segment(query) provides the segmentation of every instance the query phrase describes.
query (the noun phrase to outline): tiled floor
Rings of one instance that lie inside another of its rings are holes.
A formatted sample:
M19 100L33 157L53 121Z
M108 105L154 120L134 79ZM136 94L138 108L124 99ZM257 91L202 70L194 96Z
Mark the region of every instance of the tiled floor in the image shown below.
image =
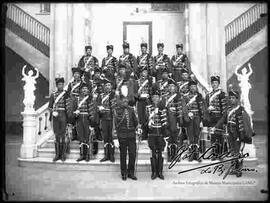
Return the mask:
M17 158L19 155L22 138L17 136L8 135L6 139L6 190L9 200L79 200L211 200L266 200L268 197L268 193L262 193L261 190L268 190L267 178L268 174L267 169L267 135L258 135L254 137L254 141L257 151L257 156L260 162L256 168L257 172L244 172L242 177L238 178L230 175L224 180L217 174L201 174L201 170L198 170L182 174L171 173L165 174L165 180L156 179L153 182L150 178L150 173L137 173L138 181L133 181L129 179L125 182L120 179L120 174L115 172L108 173L104 172L70 171L52 170L36 168L28 168L18 167Z

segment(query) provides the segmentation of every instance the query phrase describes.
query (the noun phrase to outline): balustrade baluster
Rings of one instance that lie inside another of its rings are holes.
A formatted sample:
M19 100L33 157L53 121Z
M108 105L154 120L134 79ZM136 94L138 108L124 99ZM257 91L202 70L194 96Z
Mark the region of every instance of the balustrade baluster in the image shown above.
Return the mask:
M46 112L45 115L45 125L44 130L47 130L48 126L47 128L47 122L48 112Z
M41 133L41 125L42 117L39 117L39 128L38 135L42 134Z

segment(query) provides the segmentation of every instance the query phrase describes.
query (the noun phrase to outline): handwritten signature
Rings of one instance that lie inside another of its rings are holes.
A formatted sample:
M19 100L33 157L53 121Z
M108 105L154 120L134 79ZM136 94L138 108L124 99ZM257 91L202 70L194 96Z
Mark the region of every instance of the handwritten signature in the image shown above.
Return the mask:
M235 166L235 160L243 159L249 156L248 152L244 154L242 153L233 153L230 151L224 152L223 154L219 155L215 154L212 149L216 149L216 146L211 146L211 147L207 149L204 153L199 156L198 160L202 160L200 159L207 160L214 158L212 157L217 158L219 159L230 158L232 159L229 159L201 166L186 170L178 172L178 174L179 174L199 169L208 167L208 168L201 171L202 175L204 173L212 173L212 170L210 170L210 166L216 165L214 168L213 173L217 173L220 175L225 174L223 178L224 179L226 178L228 174L230 174ZM173 159L169 165L169 169L173 168L177 162L181 159L183 159L181 160L187 159L195 153L195 150L189 152L185 154L183 154L189 150L188 146L184 145L183 145L177 150L177 154ZM225 166L221 163L225 163L226 162L231 162L231 164L227 171L225 173Z

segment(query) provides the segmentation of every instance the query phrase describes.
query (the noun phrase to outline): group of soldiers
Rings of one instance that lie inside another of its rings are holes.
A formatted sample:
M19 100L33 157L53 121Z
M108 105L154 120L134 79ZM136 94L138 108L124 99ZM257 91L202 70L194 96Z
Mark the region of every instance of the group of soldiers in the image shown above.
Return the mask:
M219 134L225 124L228 133L230 150L236 154L240 152L241 143L251 143L250 129L247 131L248 116L244 109L239 103L239 95L238 91L230 90L228 97L220 87L220 76L211 76L211 85L213 90L207 94L205 98L198 91L196 78L191 71L187 55L183 53L183 44L176 44L176 53L171 59L163 53L164 43L157 43L158 55L153 58L147 51L147 43L141 43L141 55L136 58L129 50L129 43L123 42L123 53L118 60L113 55L113 45L106 45L108 55L104 58L100 67L97 58L92 55L92 46L85 46L85 55L81 57L77 67L72 68L73 78L68 84L68 88L64 88L64 78L56 78L56 84L57 90L51 94L49 105L55 138L55 149L56 155L53 161L61 160L65 161L69 145L69 141L66 136L68 128L74 139L79 140L80 144L80 157L77 161L89 161L92 154L97 154L97 141L104 141L104 157L100 161L115 161L114 155L115 147L113 139L116 133L119 142L121 175L123 180L130 178L137 181L135 174L136 144L136 135L143 140L147 140L153 156L150 158L152 171L151 179L157 178L164 179L163 172L164 159L162 155L167 142L168 161L172 160L185 139L188 139L189 151L193 154L189 157L189 161L195 160L200 161L199 154L199 137L203 126L212 127L211 145L215 145L212 152L216 155L211 160L220 159L223 152L224 137ZM235 174L240 177L242 173L238 170L241 166L240 162L236 159ZM129 156L128 167L126 162L127 152Z

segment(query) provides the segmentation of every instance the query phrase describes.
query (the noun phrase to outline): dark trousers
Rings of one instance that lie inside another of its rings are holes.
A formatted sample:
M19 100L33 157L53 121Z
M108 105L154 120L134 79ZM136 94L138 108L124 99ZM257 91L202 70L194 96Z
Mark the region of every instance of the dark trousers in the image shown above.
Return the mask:
M136 137L132 137L120 138L118 137L119 142L120 154L120 162L121 174L134 174L135 165L136 153ZM126 160L127 156L127 152L128 151L129 158L128 165L128 169L127 167Z
M169 138L168 143L172 144L176 144L177 142L177 136L179 132L179 129L177 129L177 121L176 114L172 112L168 112L168 128Z
M182 80L181 71L181 69L174 69L173 74L173 79L176 81L174 82L178 82Z
M90 128L89 130L90 122L87 114L80 114L77 119L77 123L76 127L78 135L78 140L83 143L87 143L89 142Z
M197 144L199 143L200 127L200 123L201 119L198 117L194 117L193 120L192 118L188 124L187 129L188 138L190 142L190 144Z
M232 132L229 132L228 140L229 144L229 146L231 153L237 155L235 154L239 154L240 150L240 148L241 144L239 140L237 140L238 135L236 131ZM235 167L234 167L236 170L242 167L243 161L236 160L234 161Z
M104 120L106 119L102 120L101 121L101 133L105 144L106 143L112 143L112 127L113 123L112 122L114 121L110 120Z
M164 151L165 146L166 144L164 138L162 136L158 136L153 134L149 134L148 139L148 145L151 150L155 152L156 151Z
M224 136L219 132L213 132L215 133L211 134L211 146L216 145L216 148L215 149L217 154L222 154L224 141ZM210 113L210 118L209 127L214 127L219 120L221 119L220 115L216 114Z
M63 143L64 141L66 132L67 120L66 114L65 111L58 111L58 115L57 117L53 117L53 131L55 135L56 141L56 142L60 142L62 140Z
M139 100L137 104L138 118L140 125L141 123L142 133L142 137L145 139L147 139L148 133L148 126L146 118L146 111L147 101L145 100Z

